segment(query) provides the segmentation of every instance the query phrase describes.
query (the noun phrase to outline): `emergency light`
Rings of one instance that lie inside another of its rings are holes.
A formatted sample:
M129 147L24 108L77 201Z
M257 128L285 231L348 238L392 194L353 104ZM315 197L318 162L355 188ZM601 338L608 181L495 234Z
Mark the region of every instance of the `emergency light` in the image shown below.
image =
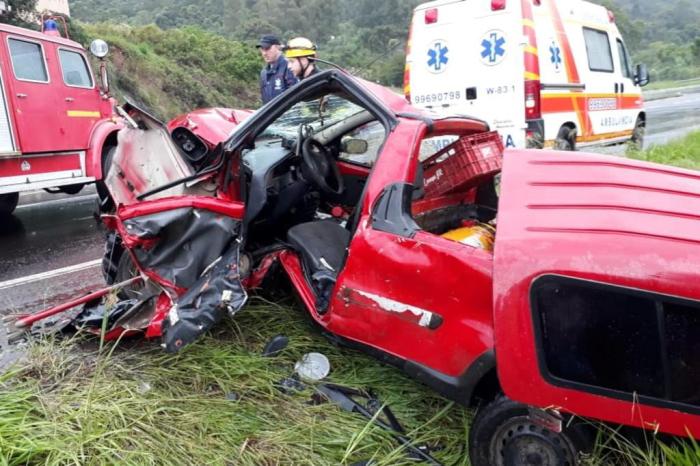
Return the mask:
M52 19L47 19L44 23L43 32L47 35L60 37L61 35L58 29L58 25L56 21Z
M437 8L433 8L425 11L425 24L433 24L437 22L438 18L438 10Z
M491 3L491 10L493 11L504 10L506 7L506 0L492 0Z

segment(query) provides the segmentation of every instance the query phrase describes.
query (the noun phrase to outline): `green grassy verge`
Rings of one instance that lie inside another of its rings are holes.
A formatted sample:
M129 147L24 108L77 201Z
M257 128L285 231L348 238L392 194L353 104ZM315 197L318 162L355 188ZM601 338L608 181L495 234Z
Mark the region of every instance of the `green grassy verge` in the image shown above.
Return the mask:
M95 338L48 339L33 343L27 360L0 378L0 465L48 464L221 465L330 465L347 464L372 458L379 465L416 465L387 433L358 415L345 412L331 404L311 404L312 387L291 396L280 393L275 384L292 373L294 364L305 352L320 351L330 358L332 369L328 381L358 388L371 388L392 409L416 443L442 447L432 454L446 465L469 465L466 453L471 411L445 400L391 368L360 353L331 345L295 306L270 304L257 298L233 320L228 319L211 334L178 355L165 355L157 343L135 340L106 345L100 352ZM587 466L618 466L700 465L700 449L696 444L660 445L650 433L645 444L631 443L611 429L603 428L594 452L582 461ZM275 358L262 358L259 353L270 337L282 333L290 337L290 346Z
M700 85L700 77L684 80L653 81L651 81L648 85L644 87L644 90L654 90L671 89L684 87L689 86Z
M684 138L662 146L654 146L643 151L629 150L627 155L632 158L693 169L700 169L700 131L693 131Z
M292 396L281 394L274 383L292 374L295 361L308 351L321 351L330 358L332 369L328 381L360 388L372 387L381 400L389 404L412 438L421 443L445 447L435 455L448 464L468 464L465 453L470 412L447 401L388 367L354 351L335 348L311 326L297 307L272 305L257 300L232 320L228 319L211 335L177 355L165 355L156 342L123 342L116 347L107 344L100 354L95 344L77 339L65 341L40 341L32 346L29 359L13 372L0 378L0 465L41 464L236 464L251 465L280 464L346 464L375 457L383 465L412 463L391 437L360 416L344 412L330 404L310 405L311 388ZM266 341L280 332L290 337L290 346L276 358L264 358L259 355Z

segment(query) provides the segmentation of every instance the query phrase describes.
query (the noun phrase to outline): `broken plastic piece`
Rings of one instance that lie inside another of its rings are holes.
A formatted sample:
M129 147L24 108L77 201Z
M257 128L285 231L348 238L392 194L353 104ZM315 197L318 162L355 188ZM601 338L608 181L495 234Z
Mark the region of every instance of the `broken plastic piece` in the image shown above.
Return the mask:
M275 387L283 393L287 395L292 395L296 393L300 392L306 389L306 387L298 378L295 373L295 375L283 379L275 383Z
M430 451L436 450L441 448L432 448L425 445L415 445L410 438L403 435L404 430L388 406L384 405L370 392L333 384L321 384L316 387L317 394L324 399L336 404L345 411L357 413L372 421L384 430L393 432L393 437L404 447L411 458L438 466L443 465L430 455ZM365 406L354 399L354 397L361 397L368 400ZM372 412L375 406L381 407L376 411ZM377 412L385 418L375 415ZM319 401L318 395L314 400Z
M276 356L283 350L287 347L289 342L289 338L284 335L276 335L268 341L263 350L262 355L264 357L272 357Z
M304 380L313 382L320 381L328 375L330 371L330 363L327 357L321 353L313 352L304 355L300 361L295 364L295 372Z

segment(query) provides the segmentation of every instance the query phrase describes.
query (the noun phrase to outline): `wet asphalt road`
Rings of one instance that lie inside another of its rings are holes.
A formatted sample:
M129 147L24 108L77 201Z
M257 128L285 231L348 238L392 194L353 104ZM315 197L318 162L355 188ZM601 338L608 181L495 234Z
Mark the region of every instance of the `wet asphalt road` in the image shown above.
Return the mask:
M104 285L99 263L103 250L104 235L94 217L96 198L93 187L88 187L76 196L56 196L43 193L22 194L19 207L12 218L0 220L0 315L10 312L34 312L74 297L80 296ZM645 145L662 144L682 136L691 130L700 128L700 93L647 102L648 121ZM588 150L617 154L624 154L624 146Z
M75 196L51 195L42 192L22 194L20 204L12 217L0 219L0 314L11 312L32 312L84 293L103 284L100 268L96 260L102 256L104 234L94 218L96 199L93 188L89 187Z
M652 144L659 145L665 144L674 139L680 138L692 129L700 128L700 92L676 97L653 101L646 103L648 118L647 128L650 130L645 142L645 148Z

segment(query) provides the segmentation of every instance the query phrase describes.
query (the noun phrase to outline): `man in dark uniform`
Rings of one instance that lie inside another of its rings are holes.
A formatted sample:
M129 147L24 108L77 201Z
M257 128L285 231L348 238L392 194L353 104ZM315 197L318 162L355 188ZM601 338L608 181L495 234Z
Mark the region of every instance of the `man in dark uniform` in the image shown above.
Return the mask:
M264 35L260 40L256 47L260 50L262 57L266 64L261 71L260 78L261 97L263 104L265 104L284 91L298 82L298 80L289 68L288 63L281 51L281 44L278 38L272 35Z
M319 72L315 64L316 52L316 45L308 39L303 37L298 37L288 41L284 49L285 55L289 62L289 67L293 73L300 81Z

